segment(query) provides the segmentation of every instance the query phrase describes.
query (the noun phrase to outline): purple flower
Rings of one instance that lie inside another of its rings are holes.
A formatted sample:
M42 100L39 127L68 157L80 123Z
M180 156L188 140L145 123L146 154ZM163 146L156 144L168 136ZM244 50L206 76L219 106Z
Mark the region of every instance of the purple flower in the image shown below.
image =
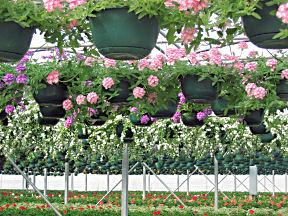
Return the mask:
M4 82L0 81L0 91L2 88L3 90L5 86L3 85L5 85Z
M174 123L180 123L181 115L181 113L177 111L176 113L175 111L175 113L172 118L171 118Z
M28 79L26 75L24 74L19 74L16 78L16 82L19 84L27 84L28 83Z
M198 112L197 114L197 118L199 121L203 121L207 116L204 112Z
M211 115L213 112L211 108L206 108L202 111L208 116Z
M88 110L89 116L92 116L96 114L97 112L97 110L92 108L88 107Z
M186 99L183 93L181 91L178 95L179 99L179 104L183 104L186 103Z
M20 61L19 63L21 64L25 63L29 61L29 56L25 55Z
M5 108L5 112L9 115L13 113L15 109L16 108L12 105L7 105Z
M15 78L13 74L9 73L7 73L3 78L2 80L8 85L12 85L14 82Z
M69 116L66 120L65 119L64 125L66 128L70 128L72 126L73 122L73 118Z
M31 56L35 53L32 51L27 51L25 54L25 56Z
M16 71L19 73L26 70L27 69L26 66L21 63L16 66Z
M130 112L135 113L139 112L137 111L139 110L135 107L131 107L130 110Z
M85 85L89 87L92 86L93 82L91 80L87 80L86 82L85 80Z
M141 124L146 124L150 121L150 117L147 115L143 115L141 118Z
M157 122L157 118L153 117L152 116L150 120L154 123Z
M83 54L77 53L76 57L78 61L80 61L85 60L85 56L81 55Z

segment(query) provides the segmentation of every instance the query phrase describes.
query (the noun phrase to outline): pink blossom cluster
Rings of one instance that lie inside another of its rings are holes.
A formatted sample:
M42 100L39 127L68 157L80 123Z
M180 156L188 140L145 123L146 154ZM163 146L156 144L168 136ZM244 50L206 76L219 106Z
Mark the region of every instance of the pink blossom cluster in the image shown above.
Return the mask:
M83 4L86 3L87 0L66 0L67 3L69 3L69 7L70 9L74 9L78 6Z
M280 20L281 18L283 23L288 23L288 3L283 3L285 4L281 4L278 8L278 11L277 11L276 15Z
M248 48L248 44L244 41L241 41L238 45L239 48L242 49L247 49Z
M245 66L243 65L245 64L239 61L237 61L233 66L234 68L240 71L244 69Z
M58 9L62 9L64 0L44 0L43 1L45 9L49 12L51 12L58 8ZM71 9L74 9L78 6L82 4L86 3L87 0L65 0L69 5L70 10Z
M159 80L157 76L151 75L147 78L148 85L152 87L156 87L159 83Z
M165 6L168 7L179 7L177 8L181 11L188 11L192 10L195 14L196 13L202 10L208 6L207 2L209 1L207 0L166 0L165 2Z
M257 62L249 62L245 65L245 69L247 69L249 71L255 71L257 68Z
M286 69L282 71L281 74L281 78L284 79L288 79L288 69Z
M117 62L115 61L117 60L106 58L104 58L104 66L107 68L112 67L112 68L116 67Z
M48 74L47 79L47 83L51 85L53 84L57 84L59 81L59 76L60 74L58 70L56 70L52 71L52 72Z
M186 52L185 48L169 48L166 50L167 64L170 65L174 65L174 64L176 61L181 59L185 57L186 56Z
M268 59L266 62L266 66L271 68L272 72L273 71L276 69L277 63L278 63L276 59Z
M133 90L133 95L136 99L139 98L139 99L143 98L143 97L145 94L146 93L144 89L140 87L135 87Z
M159 54L154 57L149 56L146 58L139 60L138 64L138 68L139 70L143 70L143 69L147 68L154 71L158 71L158 70L162 69L163 65L163 64L165 61L165 56L161 54Z
M156 103L157 98L157 94L153 92L152 93L148 93L147 97L147 101L152 104Z
M106 90L109 89L115 84L113 79L111 77L107 77L103 79L102 84L102 85Z
M219 65L223 64L222 63L222 57L220 52L218 48L215 47L211 49L209 53L210 55L209 59L210 58L209 62L212 64Z
M183 30L181 32L181 40L183 44L187 44L191 43L194 39L195 38L195 34L198 32L197 29L193 28L183 28Z
M67 111L71 110L73 108L73 104L71 100L69 99L65 99L67 100L63 101L63 105L62 103L64 109Z
M266 89L262 87L258 87L255 83L248 83L245 88L245 90L248 96L250 97L254 97L256 99L263 100L267 93L267 90Z

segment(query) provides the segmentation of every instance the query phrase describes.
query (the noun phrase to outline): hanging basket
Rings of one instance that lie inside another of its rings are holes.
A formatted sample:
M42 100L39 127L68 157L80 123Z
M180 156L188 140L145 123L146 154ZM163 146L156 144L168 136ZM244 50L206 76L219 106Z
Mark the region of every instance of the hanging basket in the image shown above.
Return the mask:
M185 76L180 78L181 86L182 91L186 99L191 102L198 103L207 103L211 102L216 99L217 95L217 91L216 87L212 86L212 81L208 78L201 81L197 81L199 80L199 76L197 75L187 75Z
M274 36L280 32L280 29L287 29L288 25L283 23L281 20L274 15L271 15L271 12L278 10L278 5L268 6L264 3L271 1L269 0L264 0L261 8L256 9L255 12L260 15L261 19L258 19L252 16L245 16L242 18L245 32L251 42L255 45L261 48L272 49L283 49L288 48L288 38L282 39L273 39Z
M225 116L224 112L228 105L228 101L226 99L222 98L218 98L211 103L211 107L215 115L219 117L227 117L231 116L235 114L235 110L228 110L227 114Z
M128 13L128 8L111 8L95 13L96 17L90 17L90 24L94 43L101 54L110 59L123 60L136 60L141 59L149 55L153 48L155 47L160 30L158 21L156 17L152 17L144 16L143 18L139 19L137 15L133 12Z
M118 95L113 97L110 99L109 100L110 103L115 104L119 104L128 103L128 98L130 95L130 89L129 91L130 86L130 82L127 80L121 80L118 86Z
M0 22L1 33L0 34L0 62L10 62L19 61L29 49L34 32L35 32L35 28L22 28L21 26L14 22Z
M250 125L249 127L252 134L263 134L267 133L266 126L262 123L258 125Z
M194 112L190 112L192 113L185 113L181 115L181 117L182 121L185 126L192 127L203 126L204 124L204 122L203 121L199 121L197 118L197 114Z
M4 162L5 164L6 159L4 155L0 155L0 171L3 170Z
M264 116L264 109L258 109L260 110L255 110L250 112L250 113L246 115L244 119L247 124L247 125L251 126L249 125L258 125L262 123Z
M63 101L67 99L68 97L67 91L67 87L65 85L61 84L56 84L58 85L48 85L44 88L39 90L35 95L34 93L34 97L36 101L39 105L48 105L53 104L58 105L62 105Z
M55 126L59 121L59 119L55 118L49 118L43 117L45 118L39 118L39 120L38 120L40 125L49 126Z
M101 126L105 124L108 118L108 115L106 113L100 112L98 114L91 116L91 119L90 124L94 126Z
M287 101L288 101L288 81L286 80L281 80L277 86L276 85L276 90L277 96L281 98L282 100Z
M161 108L159 111L152 115L151 116L158 119L162 119L169 118L173 117L173 116L177 110L177 103L175 102L171 102L169 103L168 103L166 108Z
M261 142L264 143L269 143L276 137L270 132L265 134L260 135Z
M133 142L133 133L131 129L132 128L127 128L127 130L125 132L124 142L129 143ZM123 124L118 124L116 127L116 133L119 139L120 138L121 138L122 133L124 128Z
M63 108L62 105L55 106L55 105L44 106L40 105L40 111L43 116L43 117L54 118L63 118L65 116L66 112Z

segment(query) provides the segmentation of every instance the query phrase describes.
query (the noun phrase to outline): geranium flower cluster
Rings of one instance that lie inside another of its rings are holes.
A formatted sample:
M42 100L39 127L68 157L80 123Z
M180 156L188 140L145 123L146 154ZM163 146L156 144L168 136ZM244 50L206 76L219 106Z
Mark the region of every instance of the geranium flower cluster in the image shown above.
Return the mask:
M278 10L276 14L277 17L282 20L283 23L288 23L288 3L283 3L285 4L281 4L278 8Z
M196 13L202 10L208 6L208 0L166 0L165 2L165 6L168 7L178 7L179 11L191 11L194 13Z
M44 5L45 9L49 12L51 12L57 9L60 9L60 11L63 7L64 2L68 3L70 9L74 9L78 6L83 4L86 3L87 0L67 0L63 1L61 0L43 0Z
M267 93L267 90L266 89L262 87L258 87L255 83L248 83L245 88L245 90L247 94L247 96L252 98L254 97L256 99L263 100L265 97Z
M193 28L183 28L181 32L181 39L182 43L186 45L187 44L191 43L194 39L195 38L195 34L198 32L197 29Z

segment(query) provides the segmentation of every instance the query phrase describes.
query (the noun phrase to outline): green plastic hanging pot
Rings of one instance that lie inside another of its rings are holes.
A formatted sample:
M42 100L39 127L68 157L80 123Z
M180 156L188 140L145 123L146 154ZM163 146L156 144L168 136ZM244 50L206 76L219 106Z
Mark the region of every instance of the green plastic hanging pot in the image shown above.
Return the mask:
M197 81L199 80L199 76L198 75L194 75L188 74L190 75L185 75L184 77L180 77L181 87L183 93L186 99L191 102L198 103L209 103L216 99L217 95L217 91L216 87L212 85L212 81L208 78L205 79L201 81Z
M0 22L1 33L0 34L0 62L10 62L19 61L25 54L28 50L30 46L33 35L35 31L35 28L24 28L22 27L18 24L14 22Z
M162 119L169 118L173 117L173 116L177 110L177 103L175 102L171 102L165 105L167 105L167 106L162 108L154 114L152 115L151 116L158 119Z
M255 45L261 48L272 49L283 49L288 48L288 38L280 39L273 39L274 36L280 32L280 29L287 29L288 25L283 23L280 19L275 16L275 11L279 10L277 5L268 6L265 4L271 0L265 0L260 2L262 7L255 10L255 14L256 13L260 15L261 19L258 19L253 16L245 16L242 18L245 32L251 42ZM274 12L274 16L270 14Z
M248 126L249 125L258 125L262 123L264 116L264 109L258 109L260 110L256 110L252 111L246 115L244 119Z
M68 98L67 89L67 88L65 85L61 84L53 85L48 85L44 88L39 90L35 95L34 93L34 98L38 104L43 105L51 104L62 105L63 101Z
M266 126L262 123L258 125L250 125L249 127L252 134L263 134L267 133L266 128Z
M260 135L261 142L264 143L269 143L275 138L273 134L270 132L269 133L263 134Z
M106 9L95 13L96 17L90 17L90 24L94 43L101 54L110 59L125 60L136 60L141 59L149 55L153 48L155 47L160 30L159 24L156 17L143 16L140 20L137 15L133 12L128 13L128 8L112 8L110 9Z
M189 113L184 113L181 115L181 119L184 125L190 127L203 126L204 124L204 122L203 121L199 121L197 118L197 114L193 112Z
M45 118L39 118L38 122L39 122L40 125L51 126L55 126L59 121L59 119L55 118L49 118L43 117Z
M40 111L43 116L43 117L52 118L63 118L65 116L66 112L63 108L62 105L55 106L55 105L44 106L40 105Z
M224 112L225 114L225 109L226 109L228 105L228 101L226 99L222 98L218 98L211 103L211 107L215 115L219 117L228 117L235 114L235 110L228 110L227 114L225 116Z
M286 80L281 80L277 86L276 85L276 90L277 96L281 98L282 100L287 101L288 101L288 81Z

